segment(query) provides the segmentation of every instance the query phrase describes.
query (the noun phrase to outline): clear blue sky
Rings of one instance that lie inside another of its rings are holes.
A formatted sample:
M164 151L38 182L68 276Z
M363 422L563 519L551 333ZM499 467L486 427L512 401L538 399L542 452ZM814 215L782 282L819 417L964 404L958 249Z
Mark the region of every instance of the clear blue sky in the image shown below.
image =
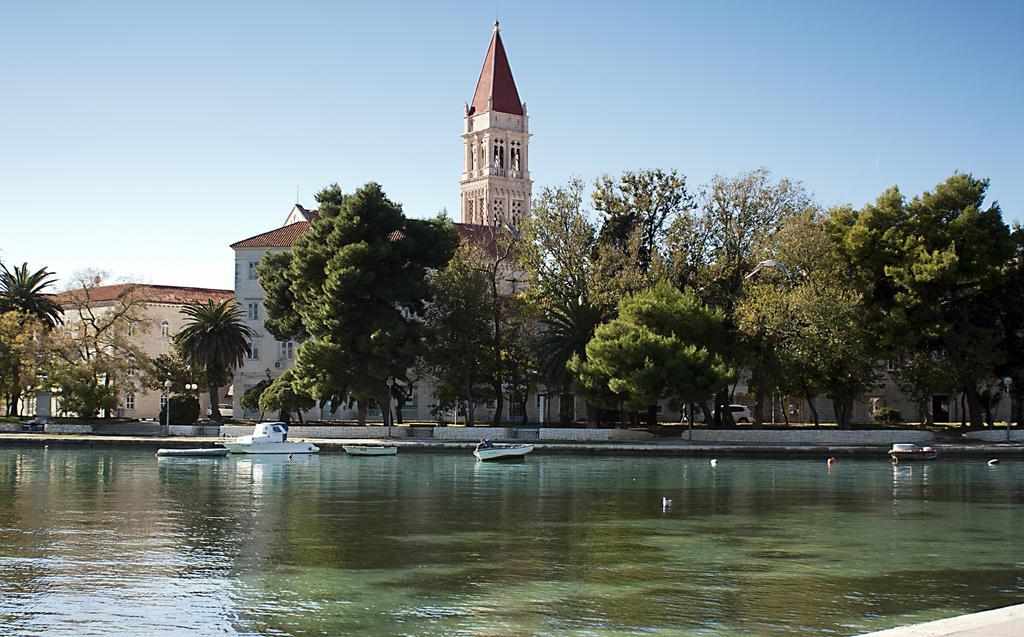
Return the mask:
M497 8L512 69L531 118L534 188L636 168L675 167L699 186L715 174L732 174L759 166L804 182L824 205L869 202L891 184L915 195L958 170L992 178L991 197L1000 201L1007 219L1024 217L1024 2L483 2L3 2L0 15L0 260L49 267L63 277L88 266L155 283L232 287L232 242L279 226L296 196L309 205L316 190L335 180L348 190L375 179L414 217L446 209L457 218L463 102L471 98Z

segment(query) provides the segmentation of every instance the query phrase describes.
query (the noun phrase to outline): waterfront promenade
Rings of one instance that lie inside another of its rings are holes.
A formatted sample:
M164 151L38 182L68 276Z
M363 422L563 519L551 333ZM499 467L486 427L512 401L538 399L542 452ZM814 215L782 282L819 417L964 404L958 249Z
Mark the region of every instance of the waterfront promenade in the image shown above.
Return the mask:
M1012 606L918 624L869 633L860 637L1019 637L1024 634L1024 604Z
M659 438L640 441L534 441L523 439L515 442L531 442L539 453L700 457L747 457L812 459L834 457L839 458L886 459L887 445L866 445L694 443L677 438ZM5 433L0 435L0 445L28 445L107 446L157 448L213 447L226 438L209 436L136 436L69 434ZM426 440L403 438L361 437L342 438L295 437L315 443L323 452L342 452L345 444L388 444L398 446L402 451L437 452L473 449L477 440ZM1024 458L1024 445L999 443L934 444L941 458L969 458L980 459L1001 458Z

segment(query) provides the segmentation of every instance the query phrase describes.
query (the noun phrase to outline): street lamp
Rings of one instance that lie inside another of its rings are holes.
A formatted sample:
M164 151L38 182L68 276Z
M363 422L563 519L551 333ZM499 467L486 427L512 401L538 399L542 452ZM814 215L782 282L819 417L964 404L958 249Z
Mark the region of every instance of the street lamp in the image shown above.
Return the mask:
M168 434L171 418L171 389L173 385L172 381L168 378L164 383L165 388L167 397L166 408L165 425L168 429Z
M395 383L394 379L390 377L386 380L387 389L386 416L387 436L390 440L391 434L391 417L392 389Z
M1003 380L1007 396L1010 400L1010 414L1009 414L1006 426L1006 441L1010 443L1011 437L1011 428L1013 413L1013 401L1010 392L1013 380L1010 376L1005 376Z

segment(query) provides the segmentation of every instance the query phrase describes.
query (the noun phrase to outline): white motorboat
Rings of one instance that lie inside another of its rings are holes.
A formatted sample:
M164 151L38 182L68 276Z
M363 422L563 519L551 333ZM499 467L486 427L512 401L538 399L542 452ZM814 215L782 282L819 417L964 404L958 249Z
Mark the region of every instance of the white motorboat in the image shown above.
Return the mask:
M343 448L347 454L357 456L379 456L396 455L398 451L397 446L369 445L343 445Z
M928 446L922 447L915 444L910 444L898 443L893 445L888 453L893 462L927 460L934 460L937 456L937 451L933 448Z
M494 445L490 447L480 446L474 450L473 455L480 461L506 459L525 456L534 450L534 445L529 444L523 445Z
M260 454L305 454L316 453L320 451L319 447L307 442L287 441L288 424L281 422L273 422L271 423L261 423L256 425L252 434L239 437L231 441L219 443L233 453Z

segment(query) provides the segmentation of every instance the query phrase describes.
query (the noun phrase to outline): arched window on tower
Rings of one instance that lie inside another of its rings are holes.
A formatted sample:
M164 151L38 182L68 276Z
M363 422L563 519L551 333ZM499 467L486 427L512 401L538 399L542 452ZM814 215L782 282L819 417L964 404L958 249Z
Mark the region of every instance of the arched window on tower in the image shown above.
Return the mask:
M504 145L504 140L499 139L495 140L494 149L494 161L493 165L495 169L500 171L505 168L504 155L505 148Z
M521 171L520 150L520 143L513 141L511 144L510 168L515 173L513 177L519 177L518 173Z

